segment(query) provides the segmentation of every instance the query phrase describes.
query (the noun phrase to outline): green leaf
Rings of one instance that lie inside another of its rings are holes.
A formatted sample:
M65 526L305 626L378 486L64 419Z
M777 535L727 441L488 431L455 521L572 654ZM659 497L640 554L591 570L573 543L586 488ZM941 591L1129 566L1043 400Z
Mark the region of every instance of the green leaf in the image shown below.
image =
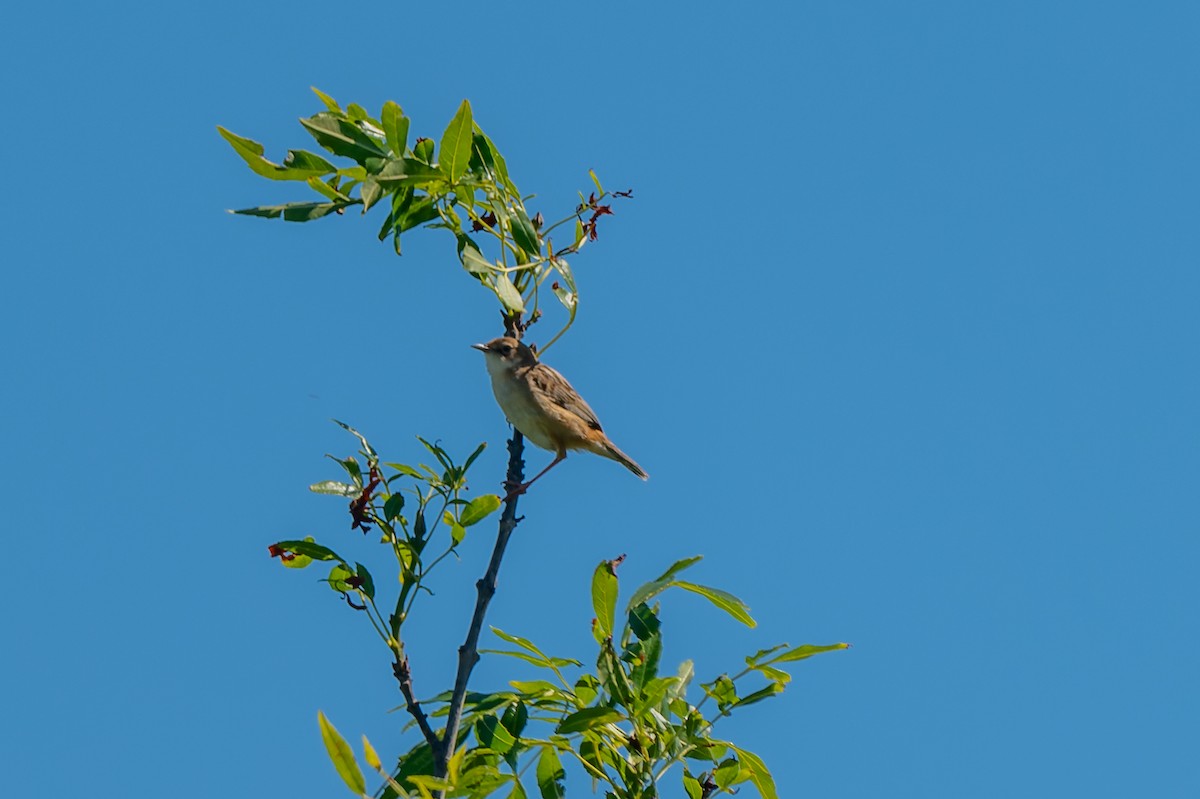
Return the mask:
M482 746L502 755L509 751L516 743L516 738L501 724L500 719L493 715L481 717L476 723L475 728L476 737Z
M263 156L264 150L263 146L255 141L235 134L221 126L217 126L218 132L255 173L272 180L305 180L315 175L327 174L337 169L322 159L307 161L304 156L318 157L299 151L292 151L289 155L290 160L296 152L301 154L298 163L281 165L272 162Z
M686 691L691 682L695 673L694 664L692 660L686 660L681 663L677 673L678 682L672 688L669 694L673 697L682 699L686 697Z
M789 646L785 643L765 649L759 650L755 654L744 658L747 665L752 667L759 664L766 657L782 649L785 649Z
M347 204L354 202L351 198L318 177L314 176L307 179L307 183L312 189L328 199L337 202L343 202Z
M330 585L331 589L343 594L353 590L353 586L347 580L355 574L344 564L338 564L332 568L329 576L326 581Z
M703 559L703 555L699 555L681 559L672 564L665 572L656 579L656 581L665 581L670 580L677 574L690 567Z
M470 273L474 275L485 275L491 273L494 268L492 264L473 246L464 246L461 253L461 257L464 268Z
M704 557L699 555L677 561L661 575L653 581L638 587L630 599L626 609L631 609L642 603L647 602L671 586L671 578L678 573L700 561Z
M678 677L669 677L665 678L656 678L647 683L641 694L634 711L634 716L640 716L650 709L658 708L669 692L678 682Z
M846 643L836 643L831 645L801 645L769 660L763 665L797 661L808 658L814 655L828 652L848 649L850 645Z
M323 102L329 111L336 113L341 113L341 108L334 99L315 87L309 87Z
M723 674L713 681L702 686L706 694L714 699L718 704L719 708L723 711L733 705L738 699L734 683L728 676Z
M464 527L469 527L481 521L489 515L499 509L502 499L497 495L487 494L472 499L461 512L459 522Z
M504 307L511 313L523 313L525 309L523 300L521 295L507 274L497 273L495 277L495 293Z
M323 112L299 121L321 146L337 155L350 158L361 164L372 158L384 159L387 155L374 140L353 123L328 112Z
M501 718L501 723L504 727L515 739L519 739L526 726L529 717L528 710L524 702L518 701L509 706L504 712Z
M653 636L657 636L662 623L648 605L641 603L628 612L628 624L630 629L639 640L645 641Z
M565 799L565 788L563 784L565 772L554 746L544 746L538 760L536 772L536 779L542 799Z
M741 600L730 593L709 587L681 581L674 581L673 585L704 597L717 607L725 611L738 621L751 628L756 627L756 623L749 614L747 605Z
M703 790L697 778L693 776L690 772L685 769L683 773L683 787L689 799L702 799L703 794Z
M437 169L413 158L391 158L374 176L378 182L388 188L393 188L403 183L409 183L415 185L444 182L445 178L444 174Z
M589 174L596 188L599 195L603 196L605 192L594 170L589 170Z
M365 566L360 563L356 563L356 575L361 582L360 590L370 599L374 599L375 593L375 586L372 576Z
M318 719L322 738L330 758L339 775L351 791L361 796L366 793L365 779L350 747L321 711L318 713Z
M490 627L491 631L498 637L505 641L521 647L526 650L547 659L549 658L537 646L527 639L515 635L509 634L495 627Z
M395 470L400 473L424 481L425 477L420 471L413 467L405 464L387 462L384 465Z
M430 199L413 200L394 220L394 229L401 233L438 218L439 214L436 206Z
M341 210L353 203L337 202L324 203L320 202L292 202L279 205L258 207L232 210L233 214L275 218L283 217L284 221L297 222L311 221Z
M524 209L517 207L511 225L514 242L531 257L536 257L540 252L540 247L535 229Z
M742 765L749 773L750 779L759 792L763 799L778 799L775 783L771 774L762 759L753 753L730 744L725 744L732 750L737 753Z
M364 757L369 767L378 771L382 772L382 763L376 751L364 734L362 740L364 753Z
M453 546L457 546L465 539L466 529L462 525L457 522L452 520L449 526L452 543Z
M559 300L562 305L570 311L575 309L578 295L556 282L552 284L552 289L555 295Z
M471 156L473 122L471 106L465 98L443 134L440 145L440 168L451 181L456 181L466 170Z
M520 197L520 192L510 178L507 169L505 160L494 143L482 130L477 124L475 127L475 134L483 139L490 150L494 166L494 170L501 182L508 190L509 194L516 197Z
M290 540L277 542L275 546L281 549L316 560L327 561L335 560L343 561L333 550L313 542L310 537L303 540Z
M331 480L316 483L309 486L309 490L315 493L349 497L356 496L361 493L361 489L351 484Z
M392 153L399 158L403 158L407 145L407 138L410 121L403 113L401 107L390 99L382 106L381 121L386 140Z
M605 637L609 637L613 634L615 618L615 608L618 590L618 582L612 561L604 561L599 564L594 572L591 589L591 594L593 607L601 634Z
M533 680L531 681L509 681L510 685L529 699L534 701L551 696L563 696L562 689L553 683L545 680Z
M318 155L304 150L290 150L284 160L284 166L291 169L296 169L321 175L329 174L338 171L336 167Z
M556 728L556 733L565 734L579 732L621 720L625 717L620 711L609 707L588 707L569 715L560 722Z
M381 199L384 193L383 189L378 182L372 179L367 179L363 184L360 192L360 196L363 206L363 212L364 214L375 204Z
M713 771L713 780L720 789L727 789L734 783L740 772L741 768L736 758L729 757L722 761Z
M390 522L400 515L405 503L404 497L400 492L396 492L388 497L384 504L383 511L385 519Z
M466 472L487 447L487 442L482 442L466 460L463 467L463 472Z
M592 675L585 675L577 680L574 686L574 692L581 705L586 706L591 704L597 698L600 685L599 681Z
M427 138L419 139L414 144L412 149L415 158L419 161L427 165L432 164L434 148L434 144L432 140ZM440 178L443 174L438 172Z
M784 691L784 686L778 682L773 682L761 689L738 699L733 707L744 707L764 700L772 697Z

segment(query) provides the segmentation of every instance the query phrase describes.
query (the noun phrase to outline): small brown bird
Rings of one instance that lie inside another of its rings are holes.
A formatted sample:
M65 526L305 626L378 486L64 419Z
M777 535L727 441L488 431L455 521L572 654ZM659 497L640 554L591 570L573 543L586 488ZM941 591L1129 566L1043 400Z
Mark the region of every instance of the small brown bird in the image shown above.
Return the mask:
M549 466L527 483L513 488L510 496L519 494L566 457L568 450L585 450L619 462L644 481L649 476L640 466L621 451L605 434L595 413L561 374L538 360L534 352L519 340L509 337L501 337L484 344L471 345L483 352L496 400L511 424L535 445L557 454Z

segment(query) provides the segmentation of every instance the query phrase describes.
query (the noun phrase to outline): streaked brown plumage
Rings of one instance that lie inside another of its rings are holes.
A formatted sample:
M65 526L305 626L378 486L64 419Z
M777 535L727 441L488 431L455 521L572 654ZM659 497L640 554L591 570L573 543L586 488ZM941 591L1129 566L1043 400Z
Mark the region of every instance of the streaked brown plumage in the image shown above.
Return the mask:
M507 418L524 436L538 446L557 454L553 462L532 480L520 487L522 491L565 458L568 450L585 450L619 462L640 478L647 479L648 475L639 465L626 455L607 437L594 411L557 371L540 362L528 346L511 337L501 337L484 344L471 345L484 353L495 396Z

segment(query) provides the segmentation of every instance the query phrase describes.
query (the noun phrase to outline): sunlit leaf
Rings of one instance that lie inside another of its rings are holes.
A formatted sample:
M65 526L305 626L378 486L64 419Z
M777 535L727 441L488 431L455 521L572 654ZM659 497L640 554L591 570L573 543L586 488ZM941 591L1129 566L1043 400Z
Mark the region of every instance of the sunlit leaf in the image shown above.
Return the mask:
M538 760L536 772L536 779L542 799L565 799L565 788L563 784L566 774L557 753L553 746L544 746Z
M289 540L277 542L275 546L281 549L311 558L315 560L328 561L332 560L343 561L333 550L315 543L310 539L303 540Z
M300 119L301 123L320 145L334 154L350 158L361 164L372 158L384 158L388 155L379 147L378 143L353 123L328 112L322 112L306 119Z
M473 246L465 246L461 254L462 262L465 269L470 273L476 275L485 275L489 273L493 270L492 264Z
M396 157L403 157L407 146L407 137L410 123L408 118L404 115L400 106L393 101L388 100L384 105L381 114L381 122L389 148Z
M510 313L523 313L525 309L524 302L521 295L507 274L497 273L495 277L495 292L501 303Z
M821 653L848 649L850 645L846 643L837 643L830 645L800 645L767 661L764 665L778 663L799 661Z
M322 101L326 106L329 111L336 113L341 113L341 109L337 102L331 97L315 87L309 87Z
M348 207L352 203L336 202L293 202L284 204L232 210L230 213L268 218L281 218L285 221L296 222L303 222L315 220Z
M618 590L618 582L612 561L603 561L597 567L593 575L591 590L592 603L597 623L603 636L607 637L613 635L615 616L615 608Z
M258 142L235 134L221 126L216 126L219 133L256 174L274 180L306 180L312 176L332 173L336 168L327 162L303 151L292 151L299 154L297 163L280 165L265 158L263 146ZM306 159L305 156L310 156L312 160Z
M372 576L365 566L360 563L356 563L356 575L361 582L360 589L368 598L373 599L375 595L375 586Z
M725 611L738 621L752 628L756 627L756 623L749 613L747 604L732 594L718 589L682 581L674 581L673 585L704 597L717 607Z
M513 239L518 246L532 257L536 257L541 251L536 232L528 216L524 210L518 207L515 211L511 224Z
M488 494L473 498L462 511L458 522L464 527L468 527L481 521L500 507L501 499L498 495Z
M465 98L443 134L440 145L439 166L451 181L456 181L466 170L470 159L472 143L472 130L473 126L471 106Z
M731 749L737 753L743 767L749 771L750 779L764 799L778 799L775 783L771 774L762 760L753 753L730 744L725 744Z
M499 754L503 754L509 751L516 743L516 739L501 723L497 717L491 715L480 718L476 723L475 728L476 737L480 744Z
M560 722L556 728L556 732L563 734L578 732L621 720L625 717L621 712L613 708L605 707L588 707L569 715Z
M390 522L400 515L405 503L404 497L400 492L396 492L388 497L384 504L383 511L385 519Z
M366 793L365 779L350 747L324 715L322 711L318 713L318 719L322 738L330 758L334 765L337 772L351 791L359 795Z
M315 493L350 497L356 496L361 493L361 489L351 484L331 480L316 483L309 486L309 490Z
M376 751L364 734L362 740L364 752L364 758L368 766L378 771L382 771L382 763Z

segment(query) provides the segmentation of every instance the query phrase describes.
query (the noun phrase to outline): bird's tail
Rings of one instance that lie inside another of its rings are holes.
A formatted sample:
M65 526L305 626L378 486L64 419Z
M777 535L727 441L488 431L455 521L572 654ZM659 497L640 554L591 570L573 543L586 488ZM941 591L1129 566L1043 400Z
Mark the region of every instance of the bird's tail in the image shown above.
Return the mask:
M604 452L600 453L620 463L641 479L648 480L648 475L641 467L618 448L610 442L604 443Z

